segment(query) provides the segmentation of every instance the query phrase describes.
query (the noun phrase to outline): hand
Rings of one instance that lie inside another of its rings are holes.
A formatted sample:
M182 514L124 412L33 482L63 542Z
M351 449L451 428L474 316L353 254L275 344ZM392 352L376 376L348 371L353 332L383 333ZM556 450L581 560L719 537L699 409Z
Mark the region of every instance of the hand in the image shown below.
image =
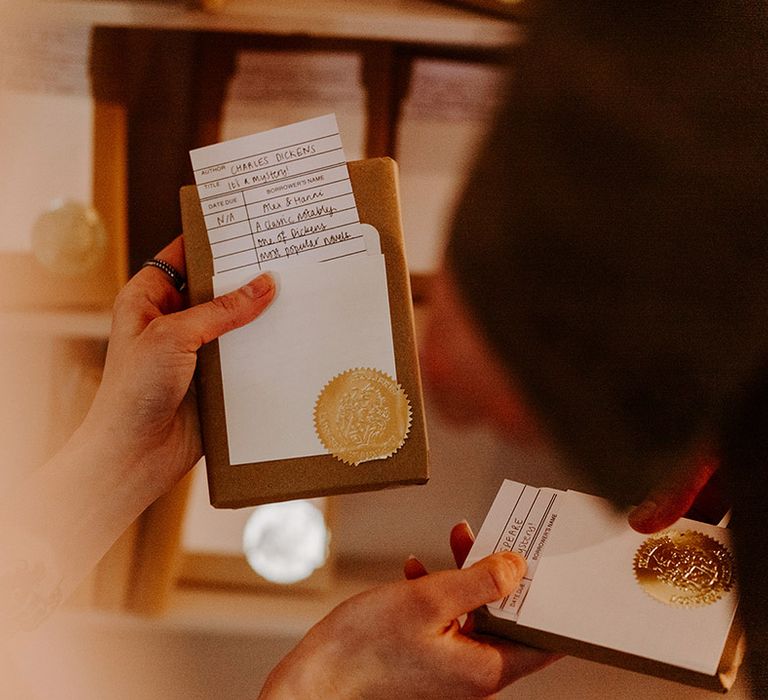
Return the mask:
M456 566L460 569L463 565L474 543L475 536L466 519L453 527L449 536L450 545ZM415 557L412 554L406 561L404 565L404 574L406 579L411 580L419 578L428 574L428 572L421 562Z
M48 555L35 561L36 570L52 572L50 578L58 582L57 598L67 597L131 522L158 497L169 490L201 456L201 441L195 403L190 388L196 361L196 350L204 343L255 318L275 296L272 279L263 275L235 292L184 311L185 300L162 271L148 266L135 275L118 295L102 384L82 425L52 458L29 476L0 507L0 515L5 521L2 532L22 532L34 539ZM185 274L182 241L178 238L157 255Z
M373 698L481 698L491 695L515 680L549 664L555 657L539 650L499 640L474 638L462 632L456 618L516 590L525 571L525 561L515 553L494 554L463 570L440 572L382 586L354 597L339 606L313 628L299 644L272 672L262 692L261 698L331 698L335 700Z
M449 537L450 546L457 569L461 569L474 543L475 536L468 522L464 520L453 527ZM413 580L428 575L427 569L415 556L411 555L404 564L404 575L407 580ZM474 612L468 612L461 626L463 634L472 634L474 630ZM553 661L562 657L552 653L551 660Z
M240 289L206 303L184 310L185 297L177 291L163 272L153 267L145 267L132 278L119 294L115 303L112 329L102 383L82 429L95 439L107 439L119 463L128 463L143 470L155 497L160 496L200 459L202 452L196 404L190 386L196 363L196 351L204 344L224 333L249 323L269 305L275 294L273 279L267 275L261 275ZM184 276L185 266L182 240L179 236L156 256L169 263Z
M719 459L708 449L700 449L689 462L671 473L669 477L649 494L644 501L629 513L628 520L631 527L641 533L649 534L660 531L684 516L697 520L714 524L719 522L728 508L724 485L719 470Z
M449 537L450 545L456 566L461 569L475 541L475 536L468 522L464 520L453 527ZM428 574L427 568L412 554L404 563L404 574L406 579L414 580ZM463 633L471 635L474 631L474 612L468 612L461 628ZM562 658L563 654L550 653L550 663Z

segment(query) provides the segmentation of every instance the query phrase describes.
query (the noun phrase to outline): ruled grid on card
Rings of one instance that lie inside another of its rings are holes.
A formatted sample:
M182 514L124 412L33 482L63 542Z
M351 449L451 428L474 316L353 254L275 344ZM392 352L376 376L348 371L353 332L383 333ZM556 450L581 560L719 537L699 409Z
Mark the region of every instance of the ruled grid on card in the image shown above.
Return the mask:
M360 223L335 115L331 114L195 150L190 153L213 258L214 274L250 267L260 270L275 269L298 263L324 262L366 253L365 239L359 230Z
M464 566L492 553L510 551L518 553L526 559L527 570L517 589L509 595L488 605L499 616L516 621L533 582L538 565L557 519L564 492L556 489L535 487L506 479L496 497Z
M505 551L514 551L523 556L527 563L527 571L516 591L504 598L498 605L498 609L507 613L516 619L535 576L536 569L543 549L558 515L559 505L558 501L564 495L562 491L546 488L537 488L525 485L514 507L497 542L494 552Z

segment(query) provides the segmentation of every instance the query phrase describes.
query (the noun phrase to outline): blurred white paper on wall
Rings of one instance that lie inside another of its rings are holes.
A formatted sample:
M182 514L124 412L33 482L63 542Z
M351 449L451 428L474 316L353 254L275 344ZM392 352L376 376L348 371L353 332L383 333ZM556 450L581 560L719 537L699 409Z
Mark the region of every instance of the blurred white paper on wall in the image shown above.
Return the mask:
M400 182L406 247L411 271L421 273L433 272L441 256L445 237L450 229L454 211L480 146L491 124L503 83L504 71L500 66L473 64L437 59L419 59L414 62L409 94L403 105L397 157L400 167Z
M364 158L365 125L365 94L360 80L362 59L356 52L282 51L244 51L239 54L236 73L231 82L223 114L221 140L226 140L334 111L343 137L348 161Z

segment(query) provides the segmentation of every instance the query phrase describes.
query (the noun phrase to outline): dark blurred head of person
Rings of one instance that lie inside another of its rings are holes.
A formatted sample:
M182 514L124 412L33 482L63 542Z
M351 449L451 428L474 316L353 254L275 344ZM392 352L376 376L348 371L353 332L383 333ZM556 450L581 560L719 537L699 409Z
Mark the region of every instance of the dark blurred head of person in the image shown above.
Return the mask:
M553 445L572 467L587 474L596 490L622 505L636 503L706 443L719 452L733 502L742 598L754 687L768 690L768 534L768 211L766 133L768 126L768 14L756 4L717 1L706 3L539 2L534 8L528 42L513 55L509 90L460 207L434 298L436 311L425 356L425 371L455 417L477 413L514 434Z

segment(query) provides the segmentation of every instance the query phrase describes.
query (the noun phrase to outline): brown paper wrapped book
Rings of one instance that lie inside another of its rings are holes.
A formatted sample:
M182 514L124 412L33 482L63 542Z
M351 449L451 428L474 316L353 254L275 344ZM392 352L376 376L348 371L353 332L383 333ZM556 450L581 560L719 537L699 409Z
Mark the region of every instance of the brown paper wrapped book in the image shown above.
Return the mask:
M410 283L405 258L397 185L397 166L391 159L382 158L348 163L349 173L361 222L377 228L384 258L396 371L396 385L380 388L382 410L388 414L396 414L394 422L403 431L404 439L388 434L387 457L345 453L338 457L331 454L249 463L231 463L228 441L219 341L214 341L200 350L196 379L211 502L215 507L234 508L293 499L372 490L402 485L427 483L428 475L428 449L423 410L423 402L416 349ZM197 190L190 186L180 190L190 302L196 304L213 299L213 261ZM354 381L365 380L368 391L381 385L380 379L362 374L338 379L347 383L353 393L363 391ZM319 438L333 452L333 424L315 415ZM398 399L397 385L402 388L407 404ZM364 420L373 421L380 415L370 411ZM307 343L307 361L311 361L311 345Z

